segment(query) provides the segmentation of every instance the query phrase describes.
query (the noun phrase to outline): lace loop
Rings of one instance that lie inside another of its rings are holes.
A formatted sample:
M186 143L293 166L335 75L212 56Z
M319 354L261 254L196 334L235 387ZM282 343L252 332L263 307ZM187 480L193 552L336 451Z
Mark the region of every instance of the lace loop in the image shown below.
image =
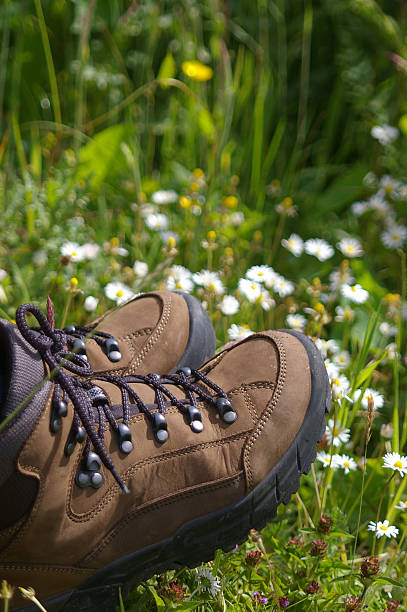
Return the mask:
M162 377L158 374L118 376L114 374L95 375L85 354L77 354L70 349L78 339L82 342L84 337L83 332L92 328L69 326L63 330L53 329L41 310L32 304L23 304L16 311L16 324L24 339L38 351L50 370L50 376L55 382L51 407L51 417L50 428L52 433L57 433L61 425L61 419L67 414L68 400L72 403L74 413L71 427L64 449L66 456L71 455L76 444L86 440L81 469L76 476L77 486L99 488L105 482L100 470L102 463L112 474L124 492L130 492L116 470L104 442L107 423L117 435L120 451L127 455L133 448L130 426L131 404L135 405L150 421L156 441L162 445L169 437L167 421L165 415L167 405L173 405L184 415L193 432L200 433L203 429L202 418L197 401L204 401L213 406L217 407L222 418L227 423L232 423L237 417L224 391L199 371L184 367L175 374L169 374ZM122 403L120 421L114 416L108 395L97 383L111 383L120 389ZM104 351L108 345L112 352L118 352L118 344L110 334L97 332L92 336ZM134 388L133 384L145 384L155 392L155 402L152 407L146 404ZM168 384L176 386L184 392L185 400L180 399L168 388ZM36 319L40 328L29 327L26 318L30 312ZM214 392L213 396L206 388Z

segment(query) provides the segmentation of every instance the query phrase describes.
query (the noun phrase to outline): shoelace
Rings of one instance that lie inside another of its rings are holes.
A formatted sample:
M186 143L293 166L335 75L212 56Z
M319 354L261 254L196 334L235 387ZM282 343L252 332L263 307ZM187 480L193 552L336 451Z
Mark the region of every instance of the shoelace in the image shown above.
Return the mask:
M223 421L230 424L236 420L237 415L223 390L201 372L187 367L178 370L176 374L168 374L162 377L157 374L120 376L104 374L95 376L81 345L76 344L81 353L75 353L75 341L79 340L83 345L84 331L92 329L85 327L69 327L64 330L54 329L39 308L32 304L24 304L18 307L16 314L16 324L24 339L38 351L49 368L55 385L53 390L50 429L55 435L61 426L61 419L68 413L68 399L72 402L75 413L64 451L68 457L73 452L76 444L86 440L81 469L76 476L76 484L81 487L99 488L105 482L100 469L102 463L112 474L125 493L129 491L116 469L104 443L107 422L116 434L120 450L127 455L133 448L130 428L131 406L136 405L138 411L144 413L151 423L155 438L160 444L165 443L169 436L165 412L168 406L173 405L183 414L192 430L197 434L203 430L202 418L197 402L202 400L217 408ZM121 416L115 418L109 398L96 381L115 384L121 391ZM144 402L131 385L133 383L144 383L155 391L155 405L151 407ZM118 345L112 335L92 331L102 349L110 338L116 343L112 349L120 353ZM186 399L180 400L167 387L169 383L183 390ZM26 317L30 312L39 323L39 327L28 327ZM212 393L206 391L204 384Z

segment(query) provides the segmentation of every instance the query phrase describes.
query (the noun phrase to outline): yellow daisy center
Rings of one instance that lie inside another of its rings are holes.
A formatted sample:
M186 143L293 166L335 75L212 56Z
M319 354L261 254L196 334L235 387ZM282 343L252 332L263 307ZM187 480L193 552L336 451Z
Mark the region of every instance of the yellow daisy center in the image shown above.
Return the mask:
M332 432L334 436L337 436L340 432L341 431L337 428L334 428Z
M402 462L399 460L395 462L394 465L395 468L402 468L403 466L402 467Z
M116 292L116 297L120 297L119 298L123 296L123 292L121 289Z
M345 467L350 467L350 466L349 462L345 461L344 464Z
M381 525L380 528L381 530L386 531L387 531L387 527L385 525Z

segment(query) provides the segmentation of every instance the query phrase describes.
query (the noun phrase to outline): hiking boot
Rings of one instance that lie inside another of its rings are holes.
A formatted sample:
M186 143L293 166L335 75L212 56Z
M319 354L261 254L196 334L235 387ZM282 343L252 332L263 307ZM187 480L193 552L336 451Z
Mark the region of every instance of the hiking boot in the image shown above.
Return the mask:
M0 438L0 465L4 472L3 456L10 452L10 433L18 429L18 450L14 471L0 489L1 498L14 502L14 523L5 524L1 506L0 577L13 585L32 586L49 612L114 611L118 603L119 586L123 596L140 581L169 569L197 565L212 558L217 547L228 551L246 538L250 528L260 529L275 516L279 503L287 503L298 487L300 474L308 472L325 429L325 414L330 402L330 390L324 362L312 341L300 332L286 331L256 333L220 353L198 370L185 366L173 374L126 375L92 374L90 364L79 355L68 356L59 332L53 331L42 313L35 306L23 305L17 311L16 322L23 339L10 327L2 344L13 366L11 385L14 406L27 377L30 389L44 377L44 371L54 371L53 379L36 392ZM31 312L37 319L42 333L27 326L26 313ZM32 610L18 595L12 601L12 609Z
M214 354L216 343L215 333L209 318L199 301L189 294L166 291L158 291L143 294L120 307L109 311L87 326L68 325L63 329L67 335L68 347L79 354L86 355L94 371L99 373L108 372L121 376L137 373L142 374L150 372L168 373L185 365L197 368Z

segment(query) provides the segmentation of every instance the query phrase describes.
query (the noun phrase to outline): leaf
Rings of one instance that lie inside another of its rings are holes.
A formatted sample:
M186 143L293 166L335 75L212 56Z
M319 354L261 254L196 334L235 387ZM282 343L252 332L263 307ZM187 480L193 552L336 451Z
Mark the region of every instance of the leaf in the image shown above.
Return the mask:
M122 595L121 588L119 588L119 600L120 612L125 612L125 610Z
M399 587L404 589L407 588L407 583L403 584L399 582L394 579L387 576L380 576L376 578L375 578L374 582L385 584L390 584L394 586Z
M330 537L335 536L348 538L353 539L355 538L355 536L344 531L339 530L335 530L331 532L330 533Z
M378 284L378 283L365 264L362 260L352 260L352 269L354 272L358 283L371 294L379 298L383 298L388 292L385 288Z
M91 186L97 190L108 176L112 177L120 171L124 166L125 160L120 148L121 143L123 142L130 131L130 127L124 124L120 124L108 128L95 135L91 142L82 147L79 152L79 159L80 165L76 176L77 180L85 180L90 179Z
M399 126L401 130L404 134L407 134L407 114L403 114L405 115L402 115L399 121Z
M352 169L342 175L336 180L319 196L313 201L313 208L314 212L321 212L325 215L329 212L340 212L347 204L356 199L361 191L361 185L363 185L363 178L366 174L369 168L364 164L356 164Z
M350 573L334 578L331 578L330 581L332 582L336 582L343 581L347 580L351 578L358 578L360 579L359 575L352 572L348 572Z
M386 354L386 351L378 360L367 366L358 374L355 384L357 388L361 387L364 382L368 379L369 379L372 374L374 371L384 358Z
M202 108L198 115L198 120L199 126L202 131L208 138L208 139L212 141L215 133L215 127L210 113L206 108Z
M176 73L176 64L172 54L169 51L162 62L157 76L157 80L162 80L169 79L174 77ZM169 85L162 81L161 86L167 88Z
M165 610L165 603L157 593L154 587L148 586L148 590L151 594L153 597L157 607L157 610Z

